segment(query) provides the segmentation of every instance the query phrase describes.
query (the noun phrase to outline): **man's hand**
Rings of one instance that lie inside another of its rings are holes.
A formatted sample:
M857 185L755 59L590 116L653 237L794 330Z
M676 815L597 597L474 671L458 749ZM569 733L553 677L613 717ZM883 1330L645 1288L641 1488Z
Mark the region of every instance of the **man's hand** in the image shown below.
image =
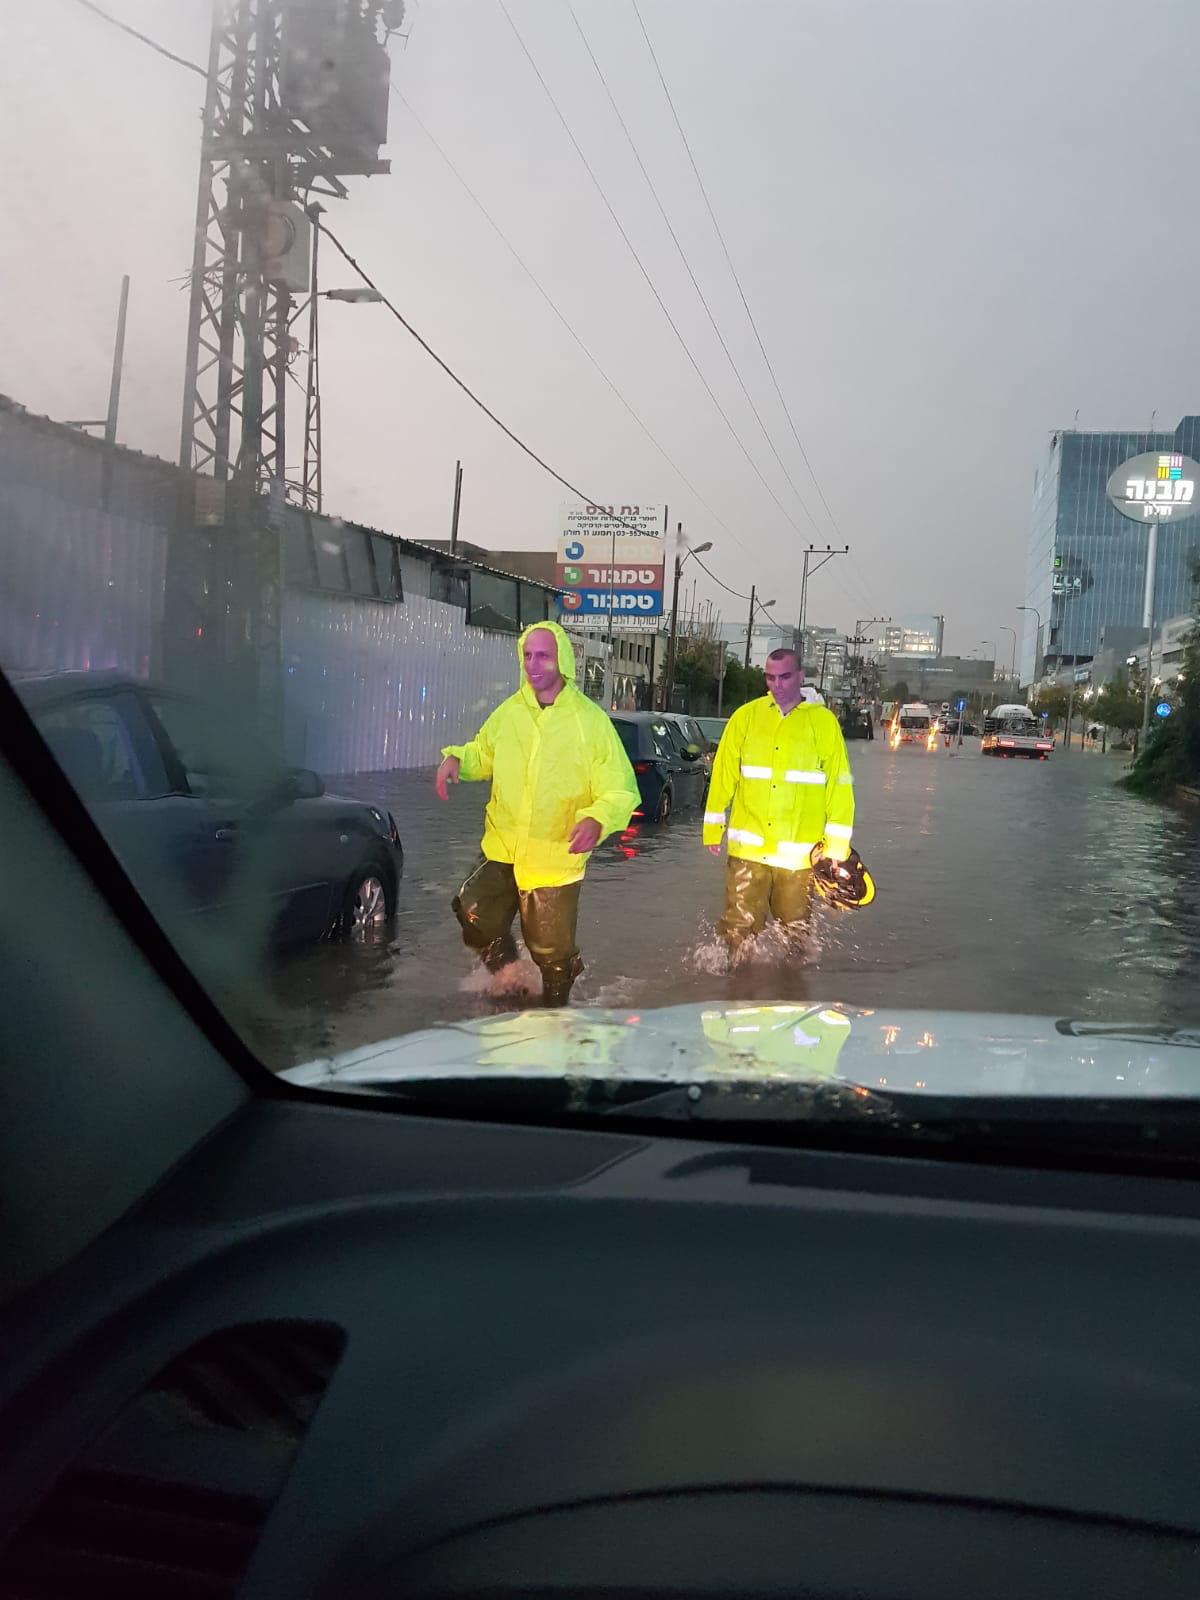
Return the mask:
M459 758L451 755L444 758L439 767L435 779L435 791L439 799L443 801L448 801L448 783L458 783L461 763Z
M590 817L585 817L574 826L569 839L569 854L585 854L595 849L601 837L602 827L600 822Z
M715 845L709 845L705 847L711 855L718 857L722 854L722 844L717 844Z

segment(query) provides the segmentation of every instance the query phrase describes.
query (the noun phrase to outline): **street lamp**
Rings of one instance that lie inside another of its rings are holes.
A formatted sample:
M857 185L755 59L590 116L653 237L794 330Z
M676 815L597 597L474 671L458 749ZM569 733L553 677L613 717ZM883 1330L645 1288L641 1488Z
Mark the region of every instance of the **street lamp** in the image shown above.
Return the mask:
M1041 672L1041 656L1042 622L1040 611L1036 607L1022 605L1015 608L1020 612L1032 612L1036 619L1035 654L1033 675L1035 681L1040 680Z
M1006 631L1012 633L1012 644L1011 679L1012 693L1016 693L1016 664L1017 630L1007 625L997 625L999 631Z
M756 608L764 611L776 605L775 598L766 602L756 601L756 587L752 584L750 599L750 608L745 651L744 666L747 671L750 667L752 630Z
M712 541L705 541L693 547L684 545L681 553L678 548L674 564L672 610L664 693L664 710L670 710L676 664L677 644L678 597L681 571L688 558L708 552L713 548ZM679 543L683 543L681 522L677 528ZM611 631L609 646L611 654Z

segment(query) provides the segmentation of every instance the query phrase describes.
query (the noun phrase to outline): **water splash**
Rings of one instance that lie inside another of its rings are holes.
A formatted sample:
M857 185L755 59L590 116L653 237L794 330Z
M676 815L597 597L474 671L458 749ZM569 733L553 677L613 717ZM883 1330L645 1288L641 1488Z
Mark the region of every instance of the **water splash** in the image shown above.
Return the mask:
M496 973L490 972L480 964L474 967L459 983L460 992L493 1000L541 998L542 982L540 971L531 960L522 959L511 963Z

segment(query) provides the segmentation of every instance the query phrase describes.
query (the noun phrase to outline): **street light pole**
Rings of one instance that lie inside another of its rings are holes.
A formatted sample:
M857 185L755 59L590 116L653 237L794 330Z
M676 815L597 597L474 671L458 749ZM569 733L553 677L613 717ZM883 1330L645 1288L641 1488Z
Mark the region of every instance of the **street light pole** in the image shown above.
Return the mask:
M1006 631L1011 633L1013 638L1010 677L1010 682L1012 690L1015 695L1016 687L1016 660L1017 630L1009 625L997 625L999 631Z
M1035 652L1033 674L1034 682L1040 680L1041 668L1042 619L1038 608L1026 605L1016 607L1019 612L1032 612L1036 619Z
M744 669L748 670L750 666L752 630L756 603L756 587L752 584L749 607L749 616L744 661Z
M663 710L670 710L676 661L678 612L678 599L680 579L684 556L677 550L674 566L671 619L663 699ZM682 523L678 529L679 537L682 537Z
M671 620L662 709L670 711L677 655L678 605L679 586L682 568L689 556L702 554L712 549L712 541L706 541L692 548L683 548L682 522L677 524L677 549L674 568Z

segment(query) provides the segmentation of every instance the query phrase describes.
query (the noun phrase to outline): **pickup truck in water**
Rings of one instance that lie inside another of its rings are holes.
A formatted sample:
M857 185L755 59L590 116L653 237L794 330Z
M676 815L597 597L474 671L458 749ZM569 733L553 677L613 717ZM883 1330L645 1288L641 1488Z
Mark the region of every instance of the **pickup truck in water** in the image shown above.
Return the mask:
M1019 705L1001 705L996 707L985 717L981 748L981 754L1007 758L1021 756L1031 759L1046 760L1054 748L1054 741L1046 732L1043 722L1028 707Z

